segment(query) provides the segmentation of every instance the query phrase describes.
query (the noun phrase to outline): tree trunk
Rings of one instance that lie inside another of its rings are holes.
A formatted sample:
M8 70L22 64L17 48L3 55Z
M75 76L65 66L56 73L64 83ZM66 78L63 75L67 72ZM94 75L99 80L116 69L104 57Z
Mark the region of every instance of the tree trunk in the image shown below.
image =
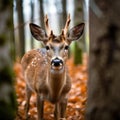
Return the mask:
M75 3L75 8L74 12L75 10L74 19L75 17L74 24L76 25L80 23L82 20L83 22L83 13L82 4L82 0L75 0L74 3L75 1L74 5ZM79 41L74 43L75 44L74 51L74 62L77 66L77 64L81 64L82 62L82 47L80 46L83 46L83 42L82 41Z
M74 63L75 65L80 64L82 64L82 52L83 52L81 48L80 48L78 44L79 44L79 42L75 42L74 45Z
M18 13L17 12L18 16L18 20L19 30L19 43L20 47L19 45L20 52L19 50L20 54L19 52L21 58L24 54L25 52L25 35L24 24L24 20L23 7L23 0L16 0L17 11Z
M13 48L12 49L10 48L15 46L11 45L13 46L10 46L13 41L13 31L14 33L13 24L13 1L8 1L0 0L0 120L13 120L15 119L16 109L16 105L15 94L13 86L13 72L11 64L12 64L12 59L10 53Z
M44 11L43 4L43 0L39 0L40 4L40 24L43 29L44 27Z
M63 9L62 17L60 18L62 18L60 22L61 22L60 25L60 30L61 30L61 28L62 30L65 25L67 18L67 10L66 6L67 2L66 4L67 0L62 0L62 11ZM61 31L60 31L60 32L61 32Z
M31 3L31 21L33 24L34 18L34 1L32 0L31 1L30 5ZM31 37L31 47L33 50L34 47L34 43L32 35Z
M43 4L43 0L39 0L40 6L40 26L44 29L45 29L44 22L44 11ZM40 41L39 45L40 43L40 47L43 47L44 46Z
M90 3L90 55L89 70L88 91L88 96L86 110L86 120L120 120L120 0L113 1L111 0L91 0Z

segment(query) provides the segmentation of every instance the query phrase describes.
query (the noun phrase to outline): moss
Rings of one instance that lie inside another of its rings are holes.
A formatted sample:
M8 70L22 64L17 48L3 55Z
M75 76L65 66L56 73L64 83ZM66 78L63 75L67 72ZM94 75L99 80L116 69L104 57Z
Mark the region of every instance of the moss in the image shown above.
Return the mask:
M6 43L6 39L5 35L0 35L0 46L2 46Z
M13 23L11 19L11 18L7 20L6 23L6 24L8 28L12 28L13 27Z
M77 42L75 42L74 57L74 63L75 65L80 64L82 64L82 52L81 47L80 49Z
M16 57L16 52L14 47L13 46L10 50L10 54L12 61L15 61Z
M78 7L77 10L78 11L82 11L82 7Z

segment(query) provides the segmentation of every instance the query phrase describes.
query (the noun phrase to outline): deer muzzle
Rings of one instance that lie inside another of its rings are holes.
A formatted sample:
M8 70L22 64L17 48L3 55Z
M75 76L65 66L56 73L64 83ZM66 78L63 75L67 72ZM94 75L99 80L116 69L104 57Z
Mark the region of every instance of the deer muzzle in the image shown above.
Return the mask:
M51 64L51 68L57 70L59 70L63 68L63 60L62 60L57 57L53 59L52 58Z

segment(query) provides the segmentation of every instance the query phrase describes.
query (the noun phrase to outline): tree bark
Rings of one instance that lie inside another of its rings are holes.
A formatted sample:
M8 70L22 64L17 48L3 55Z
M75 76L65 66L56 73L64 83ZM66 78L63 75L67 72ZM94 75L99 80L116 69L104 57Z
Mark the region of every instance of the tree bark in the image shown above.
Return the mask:
M19 46L20 44L19 49L20 49L19 51L20 53L19 52L21 58L24 54L25 52L25 35L24 24L24 20L23 7L23 0L16 0L17 12L18 16L18 20L19 32Z
M12 60L11 56L10 51L15 48L10 48L15 46L11 45L13 46L10 46L13 41L13 31L14 33L13 24L13 1L8 1L0 0L0 120L13 120L15 119L16 109L16 105L15 94L13 86L13 72L11 64L12 64Z
M39 0L40 4L40 24L43 29L44 27L44 11L43 4L43 0Z
M62 3L62 11L63 9L62 17L61 18L63 19L59 22L61 22L60 25L60 30L61 30L61 28L62 30L65 25L67 17L67 7L66 9L67 0L63 0L61 1ZM61 31L60 31L60 32L61 32Z
M75 25L82 23L80 22L83 21L83 11L82 0L75 0L74 3L75 1L74 5L75 3L75 8L74 12L75 10L74 17L75 19L74 22ZM80 64L82 64L82 57L83 53L82 55L83 51L82 49L84 44L84 43L80 41L78 41L73 44L75 44L74 51L74 61L75 65Z
M33 24L34 20L34 4L33 0L30 1L31 11L31 21ZM35 48L34 47L34 41L32 35L31 37L31 49Z
M90 53L89 70L88 91L88 96L86 110L86 120L120 120L120 0L113 1L111 0L91 0L90 3Z
M31 21L33 24L34 18L34 2L35 1L31 0L30 5L31 3ZM32 35L31 37L31 49L35 48L34 47L34 41Z

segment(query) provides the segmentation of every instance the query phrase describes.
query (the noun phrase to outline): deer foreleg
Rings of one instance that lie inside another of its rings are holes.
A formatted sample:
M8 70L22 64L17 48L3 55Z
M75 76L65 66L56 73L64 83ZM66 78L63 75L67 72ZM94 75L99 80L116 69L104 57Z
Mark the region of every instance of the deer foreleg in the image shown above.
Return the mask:
M37 108L38 116L38 120L43 120L44 108L44 100L40 99L40 97L41 96L37 95Z
M60 108L60 118L65 118L66 109L67 105L67 99L66 98L62 101L61 101L60 106L61 110Z
M55 104L54 116L54 120L59 120L60 118L60 104L58 103Z
M29 104L32 92L26 84L26 99L25 110L25 114L26 120L28 119L28 114L30 104L29 106Z

